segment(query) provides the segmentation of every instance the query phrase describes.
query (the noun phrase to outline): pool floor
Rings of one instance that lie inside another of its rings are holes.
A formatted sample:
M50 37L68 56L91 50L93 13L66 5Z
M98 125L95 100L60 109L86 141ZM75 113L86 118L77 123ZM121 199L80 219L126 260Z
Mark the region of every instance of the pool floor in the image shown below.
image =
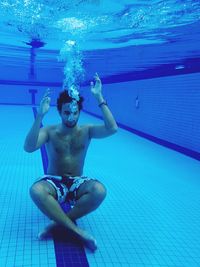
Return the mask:
M68 256L72 261L59 263L55 250L55 239L50 239L39 242L36 237L39 231L48 224L49 219L42 214L33 203L29 195L29 188L35 180L44 173L40 149L34 153L24 153L23 146L25 137L33 122L33 109L29 106L6 106L0 105L0 121L1 125L0 138L0 179L1 183L0 204L0 267L45 267L66 266L115 267L122 266L145 267L200 267L200 163L196 160L132 134L120 128L118 133L108 138L92 140L86 159L84 171L85 175L99 179L107 187L107 197L97 210L77 221L78 225L88 231L96 237L98 245L98 249L94 254L80 246L75 252L74 243L68 240ZM44 121L44 125L57 123L59 119L56 109L52 106ZM102 123L102 121L87 114L81 113L80 123ZM86 262L76 261L79 254L82 250L86 258ZM64 244L57 239L60 250L64 250Z

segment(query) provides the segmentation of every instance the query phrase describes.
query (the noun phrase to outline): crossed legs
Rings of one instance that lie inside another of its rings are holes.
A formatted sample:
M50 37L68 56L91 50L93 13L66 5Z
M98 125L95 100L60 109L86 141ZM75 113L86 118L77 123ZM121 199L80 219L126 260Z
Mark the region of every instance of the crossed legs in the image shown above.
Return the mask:
M53 186L49 183L45 181L40 181L32 185L30 189L30 194L32 199L39 209L47 216L55 222L44 229L43 233L48 232L55 224L59 224L67 228L73 232L81 239L82 239L86 246L92 250L94 250L97 248L96 241L93 236L89 234L85 231L76 226L76 225L73 221L89 213L97 208L101 204L104 199L106 195L106 190L104 186L99 182L91 180L92 181L87 181L81 184L77 192L77 198L76 203L72 209L66 214L64 212L56 199L56 192Z

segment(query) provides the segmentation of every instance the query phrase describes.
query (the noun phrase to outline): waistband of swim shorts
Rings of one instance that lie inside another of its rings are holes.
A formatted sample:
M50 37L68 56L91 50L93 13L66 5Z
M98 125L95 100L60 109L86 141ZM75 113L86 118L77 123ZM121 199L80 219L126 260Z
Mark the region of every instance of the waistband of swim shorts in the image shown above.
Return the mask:
M53 178L59 181L63 180L62 179L62 176L59 176L48 174L44 175L40 178Z
M44 175L40 178L47 178L51 179L50 178L54 179L63 183L66 183L68 180L73 179L81 178L82 177L87 178L87 177L83 175L79 176L66 176L68 175L64 176L59 176L48 174Z

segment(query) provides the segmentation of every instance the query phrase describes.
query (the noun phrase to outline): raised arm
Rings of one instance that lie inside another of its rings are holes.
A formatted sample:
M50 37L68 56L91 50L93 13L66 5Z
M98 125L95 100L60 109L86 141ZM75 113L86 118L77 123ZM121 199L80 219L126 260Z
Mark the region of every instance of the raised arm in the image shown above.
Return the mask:
M89 128L90 137L93 138L103 138L111 135L117 132L118 127L114 118L102 94L102 84L100 79L97 73L96 73L94 79L95 77L95 85L92 81L91 84L91 91L94 96L97 100L98 105L102 112L104 123L105 124L99 125L90 125Z
M26 137L24 145L24 149L25 151L30 153L33 152L38 149L45 143L48 141L48 128L40 128L41 123L43 119L43 118L48 111L50 106L50 99L49 94L50 96L50 91L51 90L47 89L40 103L40 106L35 120L29 132Z

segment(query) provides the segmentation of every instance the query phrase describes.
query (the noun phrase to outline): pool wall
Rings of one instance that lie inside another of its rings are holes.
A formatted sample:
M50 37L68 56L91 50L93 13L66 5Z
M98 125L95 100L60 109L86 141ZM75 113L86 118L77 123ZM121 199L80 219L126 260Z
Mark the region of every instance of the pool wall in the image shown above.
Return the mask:
M172 144L171 148L175 148L173 144L181 147L180 152L184 153L184 149L192 151L185 154L197 153L196 158L200 159L199 155L200 151L200 123L199 125L200 111L199 107L200 99L200 94L199 85L200 73L161 77L150 79L144 79L133 81L109 84L103 84L103 93L114 116L119 125L136 133L159 143L159 138L162 142L164 142ZM46 83L39 82L37 87L29 82L22 85L11 84L0 84L0 104L21 104L23 105L38 104L45 90L48 86L53 89L51 99L52 105L55 105L57 96L62 87L61 83L46 82ZM84 110L96 116L101 116L101 111L98 107L95 100L91 94L89 86L82 87L81 92L85 99ZM155 137L157 140L153 140Z

